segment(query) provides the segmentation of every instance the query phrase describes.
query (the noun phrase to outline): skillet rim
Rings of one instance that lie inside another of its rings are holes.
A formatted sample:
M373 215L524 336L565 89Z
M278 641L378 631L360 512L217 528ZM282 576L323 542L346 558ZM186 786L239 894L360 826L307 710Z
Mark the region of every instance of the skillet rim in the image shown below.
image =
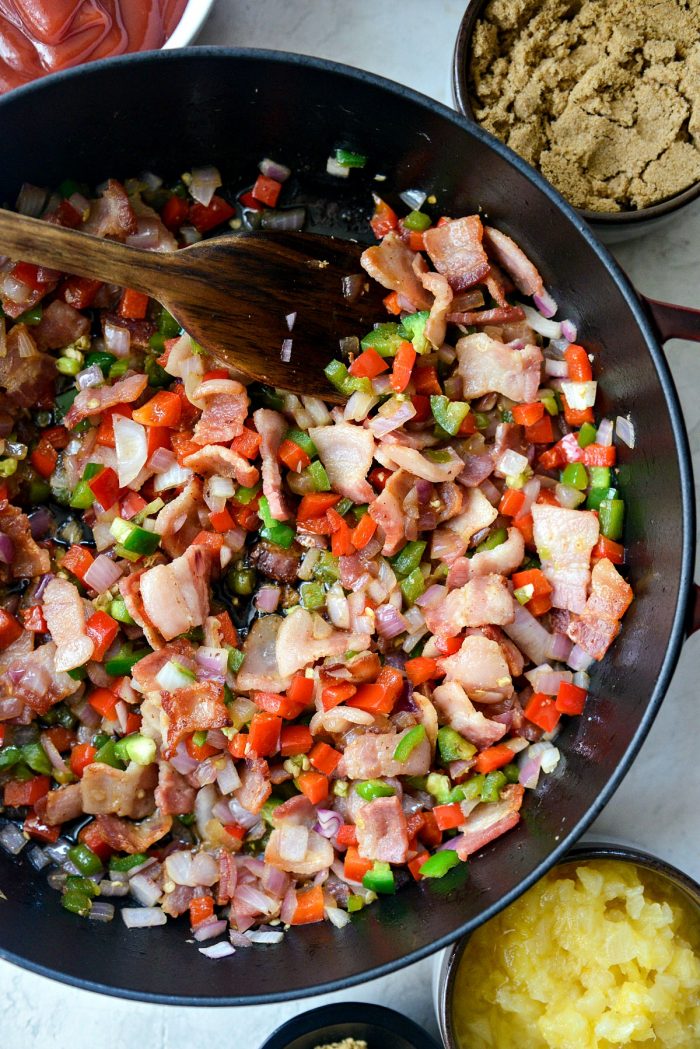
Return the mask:
M381 76L340 63L307 55L259 48L201 46L160 51L137 52L71 68L31 82L0 97L0 120L16 98L31 98L32 94L50 93L53 85L70 79L90 78L93 71L112 70L127 73L132 65L198 62L209 58L236 61L267 62L306 67L354 82L362 82L405 99L412 105L428 109L496 152L549 199L561 216L577 230L600 261L624 297L652 359L670 419L678 460L681 495L682 538L678 592L668 645L657 681L642 717L619 764L587 812L558 843L555 849L509 892L485 909L477 924L482 924L523 894L570 850L611 798L634 760L657 714L676 667L684 637L687 608L691 596L695 545L695 507L692 463L688 436L673 378L654 329L636 290L609 251L599 242L590 227L543 177L500 141L448 106L422 93ZM197 1006L259 1005L300 999L345 989L385 976L442 950L466 934L475 923L466 921L447 935L390 962L308 988L246 996L230 995L215 997L158 993L119 987L70 974L36 962L0 946L0 957L32 972L84 990L126 999L164 1005Z

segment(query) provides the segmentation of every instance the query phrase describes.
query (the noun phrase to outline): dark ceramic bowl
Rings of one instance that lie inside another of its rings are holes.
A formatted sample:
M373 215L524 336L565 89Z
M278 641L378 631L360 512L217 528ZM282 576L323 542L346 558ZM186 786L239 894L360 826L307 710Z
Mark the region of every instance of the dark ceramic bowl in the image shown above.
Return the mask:
M557 866L579 861L604 859L628 862L651 873L683 896L700 919L700 884L665 861L635 848L625 845L591 842L581 842L568 852ZM452 1003L456 978L460 962L469 942L469 934L444 953L435 972L434 989L434 999L440 1031L446 1049L468 1049L459 1045L456 1038L452 1018ZM306 1049L305 1044L300 1043L299 1049Z
M326 1005L307 1012L285 1023L273 1033L259 1049L314 1049L319 1046L340 1042L348 1038L367 1041L368 1049L439 1049L438 1044L425 1030L408 1018L391 1009L381 1006L358 1002L344 1002Z
M700 196L700 182L696 182L685 190L649 207L632 211L612 212L602 212L576 208L578 213L605 243L618 243L636 238L671 222ZM453 95L456 108L468 119L476 122L470 99L469 74L471 63L472 37L476 23L489 0L468 0L456 39L453 62Z

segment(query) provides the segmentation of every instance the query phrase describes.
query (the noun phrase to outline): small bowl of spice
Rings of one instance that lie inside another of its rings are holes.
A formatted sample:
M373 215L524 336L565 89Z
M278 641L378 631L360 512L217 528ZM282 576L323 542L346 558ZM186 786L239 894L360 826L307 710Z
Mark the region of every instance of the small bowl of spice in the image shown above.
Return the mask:
M383 1006L357 1002L338 1002L313 1009L290 1020L277 1029L260 1049L439 1049L438 1043L421 1027L409 1018Z
M700 196L700 4L675 0L469 0L461 23L454 54L453 85L456 108L509 146L535 168L572 204L605 242L628 240L664 223Z
M440 1029L446 1049L619 1049L634 1045L652 1045L657 1049L689 1049L700 1044L700 885L664 861L627 846L580 843L553 869L510 906L444 953L435 970L434 991Z

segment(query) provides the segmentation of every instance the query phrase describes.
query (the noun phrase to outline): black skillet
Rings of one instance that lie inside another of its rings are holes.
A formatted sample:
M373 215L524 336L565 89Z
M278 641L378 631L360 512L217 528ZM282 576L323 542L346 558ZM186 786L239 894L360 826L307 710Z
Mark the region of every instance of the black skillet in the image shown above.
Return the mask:
M342 931L327 923L294 930L281 945L238 951L232 958L212 963L186 942L188 931L183 921L152 930L128 931L119 919L98 927L62 911L58 896L28 864L0 855L0 955L32 970L86 988L144 1000L183 1004L252 1004L344 987L386 973L447 945L511 901L556 861L597 815L624 775L648 730L673 673L686 628L695 532L691 462L677 397L659 342L675 333L700 338L698 319L670 308L648 307L582 221L541 178L497 141L440 104L377 77L310 58L273 53L199 49L124 57L57 75L0 98L0 201L12 204L22 181L55 186L68 176L95 184L109 176L123 178L147 168L172 179L195 164L216 163L232 187L250 182L262 156L272 156L295 169L298 196L311 203L312 228L364 238L372 188L390 196L414 186L435 194L447 214L460 215L481 209L493 224L513 235L541 269L547 285L598 359L601 409L609 417L630 412L638 434L635 452L620 447L631 579L636 597L620 638L595 674L586 718L571 719L560 736L561 765L526 802L521 826L440 881L410 888L361 913ZM369 167L344 181L325 175L326 158L340 144L369 154Z

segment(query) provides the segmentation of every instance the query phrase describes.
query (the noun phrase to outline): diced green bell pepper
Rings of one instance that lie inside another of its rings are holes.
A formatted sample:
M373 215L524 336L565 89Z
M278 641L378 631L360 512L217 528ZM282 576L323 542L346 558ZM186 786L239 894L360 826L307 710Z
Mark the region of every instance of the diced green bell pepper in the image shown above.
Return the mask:
M355 790L359 796L368 802L380 797L390 797L396 795L396 789L383 781L378 779L371 779L355 784Z
M89 847L82 843L80 843L68 849L67 854L68 858L81 873L86 876L95 875L102 871L103 867L102 861Z
M83 479L77 483L70 498L69 504L71 508L80 509L87 509L92 506L95 498L88 481Z
M54 415L57 423L62 421L72 405L77 396L79 391L74 387L72 387L55 397L55 406Z
M481 802L497 802L500 798L500 792L506 785L508 781L505 775L500 770L486 774L481 793Z
M97 751L94 758L94 761L103 763L118 769L122 769L127 760L119 756L118 749L118 743L112 739L108 739Z
M468 403L460 401L451 401L446 395L431 395L430 400L431 411L436 421L449 435L454 436L458 433L463 422L469 413L471 407Z
M339 579L339 559L329 551L325 550L321 553L313 569L313 577L331 585Z
M588 472L589 476L589 483L591 488L602 488L607 489L612 486L611 475L611 469L608 467L600 467L594 466L589 468Z
M41 322L43 314L43 309L41 304L38 304L23 312L17 319L15 323L22 323L28 326L36 326Z
M484 774L476 774L460 786L464 794L464 800L471 801L481 798L482 791L484 787L485 779Z
M260 484L251 487L241 486L236 489L234 497L235 501L243 505L248 505L260 491Z
M448 871L456 866L461 862L456 852L451 849L445 849L433 854L419 869L419 874L424 878L442 878Z
M112 618L127 625L133 625L134 621L127 609L123 598L119 597L112 600L109 607L109 613Z
M134 733L119 740L115 746L115 752L118 758L127 764L130 760L143 767L153 763L156 755L156 745L154 740L139 733Z
M93 881L80 875L69 875L66 879L64 886L65 892L80 892L87 896L92 897L98 896L100 892L99 886Z
M368 378L351 376L347 368L341 361L333 360L324 368L324 373L333 386L343 394L348 397L354 392L359 391L371 394L372 390L371 382Z
M230 672L234 674L237 673L245 660L245 656L242 650L228 647L228 668Z
M381 861L375 861L372 869L364 875L362 883L365 888L380 894L391 894L395 893L396 889L395 881L393 872L389 864Z
M393 760L401 763L405 763L418 745L423 741L426 735L425 725L419 723L409 730L400 740L397 745L393 754Z
M430 773L427 777L425 785L425 790L433 796L441 804L447 803L452 786L449 778L447 775L436 773Z
M152 532L130 521L125 521L117 516L110 526L110 532L124 550L141 555L151 555L157 550L160 542L160 534Z
M358 152L342 148L336 148L335 153L335 159L338 164L344 167L353 168L364 168L367 162L367 156Z
M347 909L348 913L355 913L363 909L364 905L364 901L362 897L357 895L352 894L348 897L347 904Z
M0 772L13 768L22 759L22 753L19 747L10 745L0 749Z
M579 447L584 448L595 442L597 434L596 427L589 423L584 423L581 427L578 433L577 440Z
M324 587L322 583L318 581L307 581L302 583L299 589L301 605L306 609L313 610L323 607L326 602L326 596Z
M130 645L124 645L117 656L105 662L104 666L106 673L112 676L120 676L129 675L134 665L141 659L150 653L151 649L145 648L133 651Z
M494 549L506 542L508 537L506 528L498 528L491 533L484 541L477 546L476 551L478 553Z
M588 493L586 501L586 508L589 510L599 510L600 506L603 501L611 501L617 498L618 493L616 488L591 488Z
M296 428L290 428L284 436L284 440L291 440L309 456L309 458L314 458L318 453L316 446L308 434L301 430Z
M42 745L38 742L24 744L21 749L21 755L22 759L33 771L43 775L51 775L52 771L52 765Z
M538 391L538 399L544 404L546 412L551 416L555 416L559 414L559 405L555 391L546 388Z
M427 545L426 541L410 541L396 554L389 559L395 574L400 578L406 577L419 566L423 555Z
M520 771L518 765L514 763L511 763L503 767L502 771L509 783L519 783Z
M425 579L419 567L417 567L404 578L400 582L400 588L405 599L409 605L413 605L416 601L425 591Z
M623 533L624 515L624 501L620 499L604 499L599 506L599 517L600 529L603 535L608 539L617 541L622 538Z
M259 513L265 526L259 530L262 537L284 548L289 548L294 540L295 536L295 532L293 528L285 523L279 522L273 517L266 496L261 496L259 503Z
M105 351L92 351L86 356L85 363L86 367L90 367L97 364L105 374L109 369L117 359L116 356Z
M303 472L310 478L314 491L319 492L331 491L331 485L326 471L320 460L314 460Z
M569 463L560 474L561 483L575 488L580 491L585 490L588 486L588 478L585 466L581 463Z
M412 343L417 354L424 354L430 351L430 344L425 335L425 328L429 315L429 311L424 311L419 311L404 318L400 326L399 331L402 336L406 336Z
M472 758L476 752L476 747L462 736L455 730L448 726L443 726L437 732L437 742L441 760L445 764L455 761L468 760Z
M61 896L61 906L68 911L83 917L88 917L92 908L92 901L90 897L82 892L69 891Z
M176 337L180 334L182 330L180 325L167 309L161 307L160 313L158 319L158 331L168 339Z
M406 229L417 232L423 232L429 228L431 224L431 218L426 214L418 210L411 210L403 219L403 224Z
M148 857L145 853L135 853L137 854L127 855L122 857L112 856L109 861L109 869L118 872L127 872L133 868L141 865L147 861Z
M395 356L401 343L406 340L400 330L401 326L398 322L387 322L379 324L361 340L361 346L363 350L372 348L383 357Z

